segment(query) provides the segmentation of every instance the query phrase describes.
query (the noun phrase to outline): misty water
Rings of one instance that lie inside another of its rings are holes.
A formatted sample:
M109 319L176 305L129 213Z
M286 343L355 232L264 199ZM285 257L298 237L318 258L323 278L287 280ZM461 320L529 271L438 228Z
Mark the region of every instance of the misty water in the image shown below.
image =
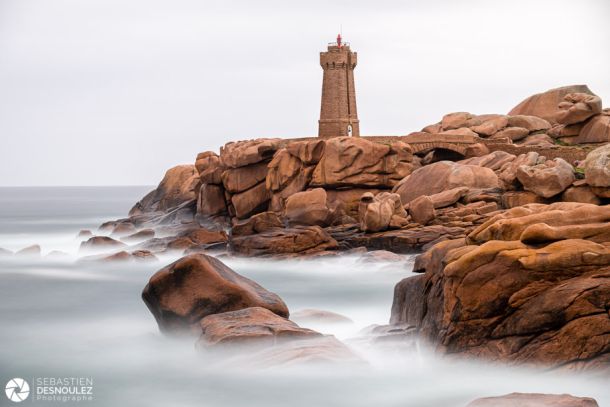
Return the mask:
M0 257L0 379L5 383L13 377L85 377L93 379L94 401L75 403L104 406L406 406L462 407L474 398L514 392L568 393L596 398L601 406L610 406L609 378L592 374L544 372L471 362L447 360L422 347L374 346L362 338L361 330L373 324L386 324L389 318L394 284L411 273L412 255L397 263L369 263L356 256L314 261L273 261L253 259L223 260L235 270L281 296L292 312L309 307L337 312L352 319L354 324L308 326L344 340L367 363L357 364L259 369L214 363L194 347L194 339L170 339L159 333L154 319L140 298L141 290L154 272L174 259L162 258L160 262L143 264L75 262L80 240L75 237L80 229L95 229L103 221L124 216L132 204L147 191L148 187L59 188L0 188L0 247L14 251L32 244L41 244L42 258ZM67 252L69 256L45 256L53 250ZM66 405L76 402L37 402L49 405ZM35 402L32 396L22 404Z

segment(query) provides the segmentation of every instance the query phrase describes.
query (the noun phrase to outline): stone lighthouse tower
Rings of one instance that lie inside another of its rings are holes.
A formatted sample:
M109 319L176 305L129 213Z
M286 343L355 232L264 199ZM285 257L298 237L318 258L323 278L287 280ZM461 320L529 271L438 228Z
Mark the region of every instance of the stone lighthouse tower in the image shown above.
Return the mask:
M320 52L320 63L324 72L318 137L360 136L359 122L357 114L353 71L357 63L357 53L351 51L349 43L343 43L340 34L335 42L329 44L326 52Z

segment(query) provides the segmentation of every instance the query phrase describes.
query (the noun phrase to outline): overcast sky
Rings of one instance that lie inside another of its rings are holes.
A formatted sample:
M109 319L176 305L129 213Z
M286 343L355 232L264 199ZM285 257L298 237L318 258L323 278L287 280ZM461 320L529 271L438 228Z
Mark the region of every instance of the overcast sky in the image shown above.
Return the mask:
M343 36L359 54L355 75L358 110L363 135L405 134L437 121L447 112L504 113L528 95L563 85L585 83L610 107L610 0L404 1L336 1L76 0L0 0L0 185L118 185L157 184L167 167L192 162L199 151L216 150L227 141L263 137L299 137L317 135L322 74L318 55L343 26Z

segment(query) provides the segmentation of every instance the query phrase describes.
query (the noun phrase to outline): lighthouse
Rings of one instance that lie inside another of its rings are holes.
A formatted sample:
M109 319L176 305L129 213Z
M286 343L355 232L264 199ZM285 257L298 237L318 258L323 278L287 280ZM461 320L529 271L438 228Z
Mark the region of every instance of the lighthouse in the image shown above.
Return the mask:
M320 53L320 64L323 70L323 77L321 105L318 136L325 138L347 136L360 137L359 122L357 114L354 79L353 71L357 63L357 53L351 51L349 43L343 42L340 33L335 42L328 44L327 51Z

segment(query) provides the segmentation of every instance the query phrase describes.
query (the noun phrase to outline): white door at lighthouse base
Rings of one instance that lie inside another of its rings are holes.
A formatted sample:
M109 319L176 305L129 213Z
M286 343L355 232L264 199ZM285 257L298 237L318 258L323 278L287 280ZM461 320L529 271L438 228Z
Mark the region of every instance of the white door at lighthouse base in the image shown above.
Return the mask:
M352 135L352 126L350 123L347 128L347 134L350 138Z

